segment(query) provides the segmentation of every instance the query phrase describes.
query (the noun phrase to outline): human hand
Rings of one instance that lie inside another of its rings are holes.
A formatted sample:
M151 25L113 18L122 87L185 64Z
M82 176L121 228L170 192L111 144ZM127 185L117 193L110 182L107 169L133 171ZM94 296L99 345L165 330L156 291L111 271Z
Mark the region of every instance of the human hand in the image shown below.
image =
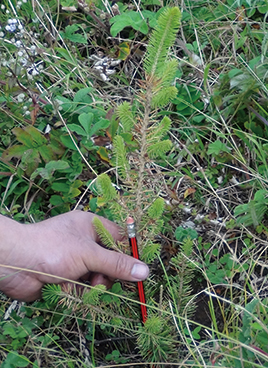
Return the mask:
M0 264L10 266L32 270L36 272L19 271L6 267L0 267L0 290L12 298L25 301L32 301L40 297L43 285L47 283L62 283L62 278L78 281L79 279L91 281L91 285L101 284L110 285L112 279L118 278L129 281L142 281L148 276L149 270L147 265L127 255L106 249L100 246L101 242L92 225L92 220L95 215L88 212L72 211L35 224L21 224L0 215ZM120 228L109 220L100 217L105 227L112 235L116 242L123 239L119 232Z

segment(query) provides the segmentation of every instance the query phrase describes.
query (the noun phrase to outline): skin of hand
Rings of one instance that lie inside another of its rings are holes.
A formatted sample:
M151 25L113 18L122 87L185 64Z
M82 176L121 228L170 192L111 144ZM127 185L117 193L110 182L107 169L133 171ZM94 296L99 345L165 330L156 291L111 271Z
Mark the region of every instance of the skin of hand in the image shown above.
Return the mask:
M93 286L99 284L110 286L114 278L129 281L140 281L146 279L149 273L148 265L127 255L106 249L102 246L92 224L92 219L97 215L87 212L73 211L33 224L22 224L0 215L0 290L12 298L28 302L40 298L43 285L47 283L63 283L61 277L75 281L81 280L89 280ZM99 217L108 231L112 234L115 241L119 241L123 238L118 226L105 218ZM37 271L35 272L19 271L7 267L12 266ZM44 275L37 272L42 272L50 275Z

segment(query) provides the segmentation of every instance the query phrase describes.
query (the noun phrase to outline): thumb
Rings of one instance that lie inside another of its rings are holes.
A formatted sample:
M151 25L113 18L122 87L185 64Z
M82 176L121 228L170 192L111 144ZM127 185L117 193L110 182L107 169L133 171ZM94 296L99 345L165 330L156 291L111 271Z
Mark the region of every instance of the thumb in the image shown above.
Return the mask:
M101 273L111 278L115 279L117 278L122 280L131 281L141 281L147 278L149 274L149 270L148 266L144 263L134 258L127 255L106 249L99 246L94 253L94 255L91 259L91 264L88 269L95 272Z

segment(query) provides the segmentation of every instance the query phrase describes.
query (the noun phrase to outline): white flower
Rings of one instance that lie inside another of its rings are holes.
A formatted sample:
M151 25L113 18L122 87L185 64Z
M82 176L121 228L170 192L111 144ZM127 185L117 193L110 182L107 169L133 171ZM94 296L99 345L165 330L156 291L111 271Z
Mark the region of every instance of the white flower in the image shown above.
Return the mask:
M4 36L4 32L0 32L0 38L3 38Z
M1 10L4 10L5 9L5 5L2 4L1 6Z
M7 31L12 32L16 31L16 25L14 24L10 24L12 25L7 25L5 28Z
M24 98L25 98L25 94L22 93L18 95L17 98L17 99L19 103L23 102Z
M8 20L8 24L16 24L18 22L17 19L13 18L15 19L10 19Z
M21 65L25 67L26 66L28 62L27 58L22 58L20 61Z

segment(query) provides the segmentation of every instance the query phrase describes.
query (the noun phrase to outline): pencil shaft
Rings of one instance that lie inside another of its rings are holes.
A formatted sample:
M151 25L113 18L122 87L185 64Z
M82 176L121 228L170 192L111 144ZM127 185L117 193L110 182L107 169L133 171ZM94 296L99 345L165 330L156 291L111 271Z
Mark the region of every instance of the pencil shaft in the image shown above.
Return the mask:
M143 323L145 323L147 318L147 309L145 303L146 305L143 283L144 282L141 281L137 282L139 297L140 302L144 304L141 304L141 311L142 319ZM131 225L133 225L131 228L131 233L129 233L129 240L132 252L132 254L135 259L139 259L139 256L137 242L134 230L134 224Z

